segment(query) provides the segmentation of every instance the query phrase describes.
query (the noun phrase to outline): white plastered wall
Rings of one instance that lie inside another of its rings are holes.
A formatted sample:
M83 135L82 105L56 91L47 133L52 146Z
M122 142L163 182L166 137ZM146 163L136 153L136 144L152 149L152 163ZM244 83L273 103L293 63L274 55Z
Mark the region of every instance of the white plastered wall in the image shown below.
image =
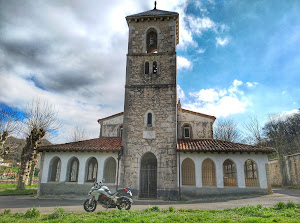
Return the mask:
M42 172L42 176L41 183L46 183L48 182L49 170L51 160L55 157L59 157L61 160L61 170L59 182L66 182L67 180L67 170L68 164L70 159L74 157L78 158L79 161L78 184L84 184L86 179L87 163L87 162L90 158L94 157L97 159L98 163L97 182L102 181L104 173L104 168L105 162L109 157L113 157L116 161L116 165L117 163L117 153L109 152L46 152L45 155Z
M216 188L224 188L223 177L223 163L226 159L230 159L236 164L237 178L237 188L245 188L244 162L248 159L252 159L257 165L258 173L259 187L263 189L267 189L267 178L265 165L269 162L266 154L245 153L239 154L241 153L229 153L227 154L223 153L217 154L219 153L186 153L180 152L180 162L181 166L184 159L189 158L193 160L195 164L195 169L196 187L202 188L202 163L206 158L210 158L214 162L215 166L216 174ZM180 171L181 180L179 181L182 187L182 176ZM178 169L179 174L179 166Z

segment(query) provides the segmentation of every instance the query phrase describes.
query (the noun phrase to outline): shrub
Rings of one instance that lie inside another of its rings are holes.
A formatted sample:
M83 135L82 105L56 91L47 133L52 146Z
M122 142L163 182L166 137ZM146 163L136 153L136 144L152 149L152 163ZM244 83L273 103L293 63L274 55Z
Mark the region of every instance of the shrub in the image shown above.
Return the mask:
M54 213L50 214L48 219L58 219L62 218L66 215L66 211L62 208L61 207L57 207Z
M262 209L262 205L257 205L256 209L257 208L258 209Z
M174 212L174 209L171 205L169 208L169 212Z
M11 210L9 209L5 209L3 213L4 215L8 215L11 214Z
M288 201L286 205L286 208L296 208L296 206L293 202L289 201Z
M152 211L160 211L159 207L158 206L154 206L149 209Z
M30 209L26 212L24 216L27 218L34 218L40 216L40 212L35 208L31 208L33 209Z
M273 207L278 210L283 209L286 207L285 203L281 202L280 202Z

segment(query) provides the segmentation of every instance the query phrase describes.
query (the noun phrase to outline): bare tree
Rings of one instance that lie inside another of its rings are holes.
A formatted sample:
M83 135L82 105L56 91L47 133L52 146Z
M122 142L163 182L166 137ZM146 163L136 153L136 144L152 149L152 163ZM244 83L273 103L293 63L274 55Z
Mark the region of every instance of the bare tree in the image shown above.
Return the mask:
M56 130L61 126L57 120L57 114L53 106L49 104L45 101L39 99L35 99L30 103L26 106L25 113L26 118L23 126L23 130L26 135L26 143L22 151L21 158L21 165L18 183L17 189L25 189L25 183L28 177L29 177L30 169L34 169L36 164L37 152L37 147L41 140L45 135L47 133L52 133Z
M73 142L80 141L84 140L88 138L88 134L87 134L85 129L79 126L75 126L72 130L72 132L70 134L70 141Z
M235 142L238 141L240 137L240 133L237 127L237 123L234 120L230 119L229 119L222 118L218 119L214 128L214 138L217 139L231 142Z
M248 137L251 144L255 144L258 145L262 144L263 140L263 132L262 127L260 124L256 115L251 115L253 116L249 116L249 120L243 124L244 127L247 132Z
M2 104L0 106L0 158L2 158L9 152L10 146L4 145L9 135L16 131L18 127L19 122L21 118L18 112L13 108L8 107Z

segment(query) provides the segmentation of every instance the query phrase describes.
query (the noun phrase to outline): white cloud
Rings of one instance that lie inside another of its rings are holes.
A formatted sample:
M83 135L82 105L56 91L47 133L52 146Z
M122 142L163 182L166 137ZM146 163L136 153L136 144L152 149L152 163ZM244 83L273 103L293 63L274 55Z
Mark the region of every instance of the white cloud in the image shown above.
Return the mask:
M193 97L198 101L213 102L218 100L221 93L222 92L218 92L214 89L202 89L198 92L190 92L189 95Z
M216 39L217 43L216 41L216 46L224 46L228 44L229 42L229 37L226 37L222 39L223 38L217 37Z
M185 69L191 69L192 65L192 63L187 59L186 58L181 56L177 56L177 68L178 70Z
M179 86L181 85L177 85L177 98L180 99L184 99L185 98L185 94L181 87Z
M211 88L209 89L201 89L200 91L188 93L189 98L185 100L188 103L184 103L183 106L188 109L219 117L225 117L229 115L234 114L242 113L246 111L247 106L251 105L250 101L245 95L244 97L244 92L237 88L243 84L240 80L234 80L230 86L226 89L220 90Z
M258 85L258 82L247 82L246 85L247 83L247 87L252 88Z
M201 35L204 30L213 29L217 26L216 25L209 17L205 17L203 18L191 16L187 16L186 18L188 22L190 29L194 32L199 35Z
M201 49L201 48L197 50L197 53L201 54L205 52L207 50L205 49Z

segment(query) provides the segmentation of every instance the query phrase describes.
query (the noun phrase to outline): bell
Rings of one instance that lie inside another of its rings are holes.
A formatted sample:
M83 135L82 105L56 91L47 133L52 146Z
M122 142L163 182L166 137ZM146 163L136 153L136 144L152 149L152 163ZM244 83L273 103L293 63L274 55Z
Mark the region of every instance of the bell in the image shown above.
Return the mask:
M149 46L151 47L155 46L155 42L153 37L152 36L150 37Z

